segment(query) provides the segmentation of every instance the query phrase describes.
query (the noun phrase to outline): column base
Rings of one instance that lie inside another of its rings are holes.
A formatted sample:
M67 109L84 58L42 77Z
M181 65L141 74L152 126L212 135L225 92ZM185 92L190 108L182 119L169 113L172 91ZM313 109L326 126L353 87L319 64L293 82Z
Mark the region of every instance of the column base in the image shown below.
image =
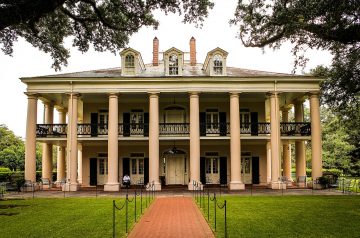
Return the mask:
M276 190L282 189L286 189L286 183L285 183L278 181L273 181L269 184L269 188Z
M120 184L118 183L108 183L104 185L104 191L119 191L120 189Z
M78 191L79 189L79 184L77 183L66 183L64 187L63 185L62 191Z
M306 183L297 183L297 186L300 188L306 188L307 187Z
M195 190L195 188L193 184L193 182L190 182L188 185L188 190L192 190L191 191ZM204 186L203 184L200 184L200 190L203 190Z
M161 183L157 182L154 182L154 187L155 191L161 191ZM147 187L146 190L148 191L152 191L150 190L152 189Z
M245 190L245 184L240 181L231 181L229 184L229 190Z

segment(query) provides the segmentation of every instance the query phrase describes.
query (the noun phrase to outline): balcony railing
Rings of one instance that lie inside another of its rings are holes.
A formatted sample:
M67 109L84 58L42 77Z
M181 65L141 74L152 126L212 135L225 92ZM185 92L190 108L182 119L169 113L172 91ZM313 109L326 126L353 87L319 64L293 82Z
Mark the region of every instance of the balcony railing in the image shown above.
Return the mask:
M281 135L292 136L310 136L311 134L311 124L306 122L296 123L291 122L287 123L280 123L280 129Z
M260 134L271 134L270 123L262 122L258 122L256 123L241 123L240 128L240 133L243 134L259 135Z
M37 124L36 131L36 133L37 137L66 137L67 133L67 124Z
M159 126L159 131L160 135L188 135L190 132L189 125L191 124L187 123L160 123Z
M221 123L200 123L200 134L201 136L212 135L216 135L225 136L230 133L230 123L223 122L225 123L219 122Z
M291 122L285 123L281 122L280 125L280 131L282 136L307 136L311 135L311 124L306 122L298 123ZM134 136L143 136L147 137L149 132L149 124L145 123L119 123L118 130L118 134L125 137ZM67 124L37 124L36 131L37 137L66 137L67 133ZM165 136L177 136L181 135L185 136L190 134L190 123L159 123L159 134ZM108 135L108 124L96 124L87 123L83 124L78 124L77 130L77 134L81 136L89 136L94 137ZM200 135L202 136L211 135L226 136L230 134L230 123L200 123ZM270 123L259 122L261 123L242 123L240 126L240 134L249 134L253 136L270 134L271 132Z

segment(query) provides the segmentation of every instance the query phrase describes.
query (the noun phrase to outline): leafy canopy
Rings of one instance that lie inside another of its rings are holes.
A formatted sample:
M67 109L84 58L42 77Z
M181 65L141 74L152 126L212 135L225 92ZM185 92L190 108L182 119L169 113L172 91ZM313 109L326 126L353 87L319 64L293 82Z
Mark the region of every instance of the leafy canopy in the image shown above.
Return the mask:
M13 53L13 43L20 37L24 38L35 47L45 52L50 54L54 61L52 66L58 71L62 65L67 65L67 60L69 57L69 50L64 47L64 38L72 36L72 45L82 52L87 52L91 43L96 51L110 51L114 53L124 47L128 42L131 35L135 33L143 26L152 26L156 29L159 23L155 18L153 14L154 10L159 9L167 13L178 13L184 15L183 23L201 23L208 14L208 10L213 7L213 3L209 0L0 0L0 43L2 51L9 56Z

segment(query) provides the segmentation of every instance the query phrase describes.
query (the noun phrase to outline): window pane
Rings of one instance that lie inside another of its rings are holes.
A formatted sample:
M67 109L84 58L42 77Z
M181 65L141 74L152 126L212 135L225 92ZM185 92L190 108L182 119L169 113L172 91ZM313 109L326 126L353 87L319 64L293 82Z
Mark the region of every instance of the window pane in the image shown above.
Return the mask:
M211 159L210 158L206 158L205 161L205 163L206 173L209 174L211 173Z
M212 163L213 161L213 173L216 173L214 174L218 173L218 158L213 158Z
M138 161L136 159L132 159L131 161L132 165L132 174L137 174L137 168L136 163L137 165L136 161Z
M132 54L128 54L127 56L126 54L125 61L125 67L128 68L134 68L134 56Z
M139 167L138 168L139 174L143 174L144 172L144 159L139 159L138 161L138 165Z
M214 57L213 64L213 68L214 74L218 75L222 75L223 71L223 63L222 63L223 61L221 56L219 55L215 55Z
M100 175L104 175L105 174L105 170L104 159L99 159L99 173Z
M170 55L169 60L169 74L172 75L178 75L178 59L177 55Z

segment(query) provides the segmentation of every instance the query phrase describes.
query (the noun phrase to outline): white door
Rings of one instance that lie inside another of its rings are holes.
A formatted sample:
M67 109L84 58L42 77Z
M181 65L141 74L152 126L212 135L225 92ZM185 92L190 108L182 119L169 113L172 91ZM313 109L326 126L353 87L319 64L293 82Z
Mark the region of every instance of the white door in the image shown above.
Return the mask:
M251 184L252 182L252 161L251 157L242 157L241 160L241 170L242 180L244 183L245 184Z
M250 134L251 132L251 126L250 113L248 112L241 112L240 114L240 118L241 130L243 133Z
M167 170L166 183L169 184L184 184L184 157L182 156L170 156L166 158L166 164Z

